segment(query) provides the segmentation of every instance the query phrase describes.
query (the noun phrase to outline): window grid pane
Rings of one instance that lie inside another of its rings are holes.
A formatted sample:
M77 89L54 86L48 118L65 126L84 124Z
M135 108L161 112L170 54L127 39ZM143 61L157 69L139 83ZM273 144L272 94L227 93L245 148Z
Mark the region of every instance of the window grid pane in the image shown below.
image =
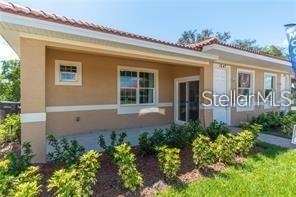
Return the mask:
M238 76L238 87L241 88L251 88L251 74L247 73L239 73Z
M139 95L140 99L139 97L139 103L142 104L150 104L154 103L154 89L152 88L140 88Z
M121 88L120 93L121 104L136 104L136 89L134 88Z

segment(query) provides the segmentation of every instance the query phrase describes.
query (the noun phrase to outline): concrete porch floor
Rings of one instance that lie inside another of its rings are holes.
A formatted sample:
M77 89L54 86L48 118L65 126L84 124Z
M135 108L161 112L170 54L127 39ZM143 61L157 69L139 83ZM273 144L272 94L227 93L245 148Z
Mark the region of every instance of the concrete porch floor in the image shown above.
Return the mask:
M77 140L79 144L83 146L85 149L85 151L93 150L97 150L102 151L101 147L99 147L98 140L99 135L103 135L105 139L107 145L109 145L111 141L110 138L110 134L111 134L113 130L105 130L101 131L88 133L64 136L67 140ZM126 132L127 136L125 139L126 141L130 142L132 146L138 145L138 138L141 133L146 132L151 133L156 129L160 129L160 128L164 129L170 127L170 123L165 125L160 125L148 127L134 128L125 129L121 129L115 130L116 134L118 134L122 132ZM47 153L52 151L54 149L47 143ZM60 139L63 137L59 137L56 139Z

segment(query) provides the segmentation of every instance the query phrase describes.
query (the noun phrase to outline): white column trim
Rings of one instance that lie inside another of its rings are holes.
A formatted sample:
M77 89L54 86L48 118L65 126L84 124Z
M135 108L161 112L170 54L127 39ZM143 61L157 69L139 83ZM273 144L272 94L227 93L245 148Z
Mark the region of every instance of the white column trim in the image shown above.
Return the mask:
M21 119L21 123L26 123L41 122L45 122L46 120L46 114L45 112L43 113L23 113L20 115Z

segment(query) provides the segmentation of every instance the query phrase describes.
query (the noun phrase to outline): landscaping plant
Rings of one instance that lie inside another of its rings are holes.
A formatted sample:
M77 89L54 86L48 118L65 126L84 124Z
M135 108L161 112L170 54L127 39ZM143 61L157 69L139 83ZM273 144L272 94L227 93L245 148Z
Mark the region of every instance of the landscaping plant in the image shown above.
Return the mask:
M20 173L19 175L15 176L10 172L10 162L9 160L5 160L0 162L0 195L3 196L14 196L19 197L30 196L28 197L34 196L38 196L41 192L41 186L40 184L42 176L38 173L39 168L37 167L29 167L25 170Z
M180 153L180 149L176 148L169 148L166 146L156 147L157 153L158 151L157 158L158 160L163 173L165 175L166 179L170 181L175 179L180 168L181 162L179 154Z
M232 134L228 134L226 135L219 135L218 137L213 144L212 148L215 155L215 160L219 162L221 162L225 164L232 164L234 163L235 155L235 149L236 145L234 137Z
M138 171L136 168L135 160L135 156L131 151L131 147L125 143L122 144L115 147L115 149L114 158L119 169L118 173L122 180L123 180L124 184L123 183L124 188L131 190L132 192L136 191L137 188L143 185L143 180L142 176Z
M215 159L215 155L213 151L213 144L210 139L210 138L203 135L199 135L193 142L192 144L193 156L193 160L198 169L203 169L208 166L208 165L213 163Z
M0 124L0 142L6 142L17 141L15 140L20 141L21 126L20 121L20 116L16 114L11 114L13 115L7 115L4 120L2 124Z
M52 146L54 150L47 155L49 160L52 161L57 164L63 164L70 165L77 162L82 154L83 154L85 150L83 146L79 145L77 141L72 139L69 143L64 136L62 139L58 140L52 135L50 135L46 138L48 139L48 143Z
M97 181L96 176L97 171L100 169L100 164L98 160L101 154L97 151L91 150L80 157L79 163L75 164L68 168L55 171L48 181L48 185L47 187L49 191L54 191L54 196L90 196L94 194L92 189L96 182Z
M146 132L140 134L139 139L139 145L141 149L141 154L144 155L150 154L154 154L156 150L154 149L158 146L161 146L166 144L165 134L163 129L155 129L155 130L151 136Z
M240 132L235 136L234 135L235 146L235 150L236 154L241 154L239 155L245 156L249 153L251 149L254 145L255 141L255 137L253 133L252 132L247 130L244 130Z
M222 122L217 122L219 121L214 120L207 128L203 134L210 137L211 140L215 140L219 137L218 136L222 134L222 135L226 135L226 134L230 133L230 131L226 124Z
M255 124L254 123L262 125L264 131L268 131L269 129L276 128L280 127L282 125L281 121L283 114L282 114L278 112L266 112L261 114L256 117L253 117L251 123L251 124Z
M281 123L281 131L285 134L290 137L292 137L293 132L293 128L295 124L296 126L296 114L292 114L294 113L285 115L281 118L282 125Z
M125 132L121 132L117 139L117 135L115 131L112 131L111 136L110 134L110 138L111 142L110 145L106 145L106 142L104 136L102 135L99 136L99 145L103 150L104 148L104 152L113 158L115 150L115 146L121 145L121 144L125 143L125 138L127 136ZM129 144L129 142L126 142L127 143Z
M6 157L6 158L9 162L9 164L8 173L13 175L16 176L20 174L22 172L26 170L31 162L31 161L34 156L34 155L32 152L30 143L26 142L25 141L22 145L22 148L23 152L21 155L16 153L12 151L7 154Z

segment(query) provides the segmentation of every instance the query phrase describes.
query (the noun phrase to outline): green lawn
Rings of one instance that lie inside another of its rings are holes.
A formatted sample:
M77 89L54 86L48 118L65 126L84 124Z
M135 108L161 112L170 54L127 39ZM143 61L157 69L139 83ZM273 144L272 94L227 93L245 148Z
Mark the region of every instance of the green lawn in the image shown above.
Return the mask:
M265 150L261 153L256 154L240 165L228 167L224 172L217 174L211 178L207 178L182 186L177 186L170 190L161 193L160 196L235 196L296 196L296 150L288 150L263 143L260 143L260 146L264 147Z

